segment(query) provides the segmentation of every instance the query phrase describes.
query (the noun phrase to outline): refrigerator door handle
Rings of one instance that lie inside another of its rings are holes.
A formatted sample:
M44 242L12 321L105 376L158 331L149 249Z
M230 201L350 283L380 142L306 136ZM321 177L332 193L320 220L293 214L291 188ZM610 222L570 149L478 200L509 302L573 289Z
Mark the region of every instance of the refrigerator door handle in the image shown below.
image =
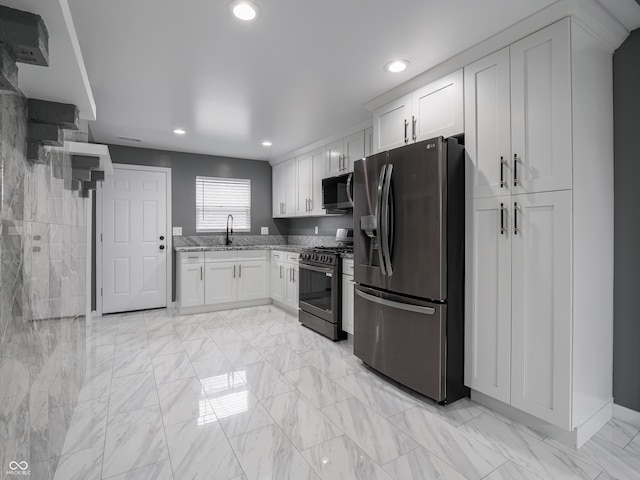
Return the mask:
M382 223L383 227L382 240L382 250L386 263L387 273L390 277L393 273L390 255L390 246L389 239L390 225L389 221L390 215L389 208L390 210L390 197L391 181L393 168L393 164L387 164L386 177L383 189L382 210Z
M382 166L379 178L377 196L376 219L377 223L376 230L376 238L379 261L381 270L383 275L387 274L385 259L383 252L383 246L384 230L382 220L382 212L383 190L387 166L386 164Z
M355 293L364 299L381 305L386 306L397 309L419 313L429 315L435 314L435 309L431 307L420 306L416 305L402 303L389 300L385 299L372 295L363 292L356 288Z

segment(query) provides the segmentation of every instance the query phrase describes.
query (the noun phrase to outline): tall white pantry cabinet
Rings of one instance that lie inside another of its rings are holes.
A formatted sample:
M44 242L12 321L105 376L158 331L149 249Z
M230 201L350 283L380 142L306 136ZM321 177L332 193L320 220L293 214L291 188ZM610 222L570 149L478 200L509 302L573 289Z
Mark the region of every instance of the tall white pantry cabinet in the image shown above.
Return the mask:
M524 411L521 420L547 431L565 442L579 446L612 416L613 266L613 187L612 52L575 20L566 18L464 68L465 124L465 145L467 153L466 337L465 381L477 400L517 415Z

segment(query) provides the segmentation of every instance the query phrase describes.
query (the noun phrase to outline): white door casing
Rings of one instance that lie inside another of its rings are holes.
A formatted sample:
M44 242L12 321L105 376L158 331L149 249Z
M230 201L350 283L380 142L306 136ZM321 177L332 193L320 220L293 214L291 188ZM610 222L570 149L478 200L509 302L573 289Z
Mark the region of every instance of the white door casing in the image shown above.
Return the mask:
M172 268L171 253L172 249L170 201L171 185L171 170L167 168L114 164L114 174L107 177L98 192L98 204L97 235L98 251L96 257L98 265L97 272L97 314L165 307L171 303Z

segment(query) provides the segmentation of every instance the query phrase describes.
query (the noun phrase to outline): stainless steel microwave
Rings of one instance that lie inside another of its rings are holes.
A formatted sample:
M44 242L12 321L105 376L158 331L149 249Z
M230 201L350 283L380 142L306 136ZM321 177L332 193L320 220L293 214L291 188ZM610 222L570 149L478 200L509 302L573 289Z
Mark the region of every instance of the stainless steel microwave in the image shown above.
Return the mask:
M353 174L349 173L338 176L325 178L322 181L322 195L323 202L322 207L326 209L328 213L340 213L353 208L353 188L352 184Z

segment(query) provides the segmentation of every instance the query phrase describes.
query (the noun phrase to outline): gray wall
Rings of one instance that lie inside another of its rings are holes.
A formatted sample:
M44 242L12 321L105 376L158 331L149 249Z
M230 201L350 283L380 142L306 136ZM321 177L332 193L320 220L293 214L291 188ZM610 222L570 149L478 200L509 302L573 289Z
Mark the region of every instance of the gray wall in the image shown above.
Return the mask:
M614 54L614 89L615 189L614 310L614 395L615 403L640 412L640 316L638 306L638 297L640 293L640 221L638 191L638 180L640 176L640 152L637 139L640 135L640 29L634 31Z
M251 203L251 234L260 235L260 227L269 227L269 234L274 235L281 234L286 235L286 222L272 219L272 192L271 188L272 178L271 167L268 162L262 161L223 157L113 145L108 146L113 163L166 167L172 168L172 216L173 226L182 226L184 235L196 235L195 184L195 176L206 176L230 178L246 178L251 179L252 198ZM206 236L212 233L201 233Z

